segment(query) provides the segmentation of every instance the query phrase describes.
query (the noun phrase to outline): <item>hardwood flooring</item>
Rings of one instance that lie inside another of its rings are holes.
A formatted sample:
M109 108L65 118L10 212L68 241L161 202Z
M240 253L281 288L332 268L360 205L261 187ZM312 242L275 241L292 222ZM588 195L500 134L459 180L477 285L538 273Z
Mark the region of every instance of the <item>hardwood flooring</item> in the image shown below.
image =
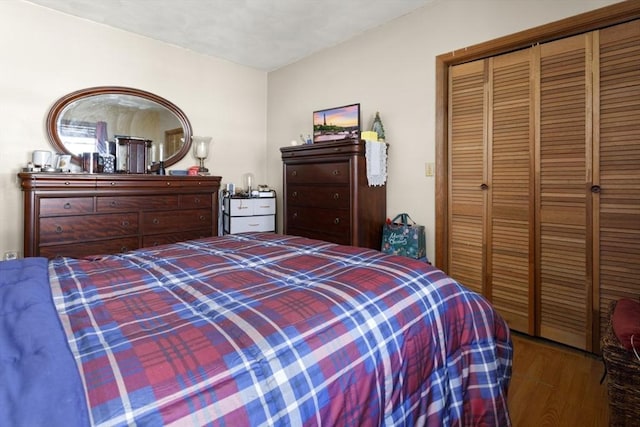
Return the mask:
M521 334L513 333L514 354L512 376L508 397L508 401L513 427L536 427L547 426L560 427L587 426L599 427L608 426L608 407L606 382L599 383L604 371L601 359L588 353Z

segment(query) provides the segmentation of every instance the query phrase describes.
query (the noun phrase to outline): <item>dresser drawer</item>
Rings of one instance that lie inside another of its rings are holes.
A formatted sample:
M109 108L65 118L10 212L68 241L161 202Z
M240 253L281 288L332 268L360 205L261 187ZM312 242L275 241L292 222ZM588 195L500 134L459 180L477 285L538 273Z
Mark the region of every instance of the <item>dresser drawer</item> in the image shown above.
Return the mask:
M211 208L213 204L212 201L212 194L184 194L180 196L180 208L185 209L207 208Z
M350 235L350 219L348 210L338 210L324 209L305 207L289 207L287 214L287 221L288 227L308 229L318 229L328 234L335 235Z
M89 242L75 243L71 244L39 246L39 256L50 258L65 257L82 257L90 255L121 253L139 248L138 241L138 237L128 237L126 238L111 239Z
M124 214L99 214L80 216L48 217L40 219L40 244L81 241L138 234L138 213L126 213Z
M94 210L94 201L93 197L79 197L75 198L40 198L40 216L75 215L92 213Z
M296 236L300 236L334 243L338 244L347 245L351 245L351 236L347 234L337 235L328 234L322 230L316 230L297 228L293 227L289 227L287 234Z
M238 217L233 217L232 221L229 220L231 219L227 214L224 217L225 225L224 223L225 232L233 234L247 232L271 232L275 231L275 215L254 216Z
M322 186L300 185L292 185L287 188L286 203L291 207L295 206L318 207L333 209L349 209L350 205L350 198L349 187L345 185L341 186Z
M144 210L159 210L176 209L179 205L179 197L176 195L161 195L157 196L103 196L97 197L97 212L120 212Z
M349 183L349 162L332 162L330 163L296 164L287 164L285 172L286 174L286 180L288 184L305 183L311 183L315 184L320 183Z
M177 230L195 230L213 227L212 218L212 213L210 209L202 209L200 210L194 209L192 210L181 210L153 212L143 212L142 217L142 231L144 235L150 234L167 233Z
M143 247L152 247L172 243L174 243L182 241L198 239L212 236L212 229L210 226L209 228L201 230L188 231L176 233L160 234L144 236L143 239Z

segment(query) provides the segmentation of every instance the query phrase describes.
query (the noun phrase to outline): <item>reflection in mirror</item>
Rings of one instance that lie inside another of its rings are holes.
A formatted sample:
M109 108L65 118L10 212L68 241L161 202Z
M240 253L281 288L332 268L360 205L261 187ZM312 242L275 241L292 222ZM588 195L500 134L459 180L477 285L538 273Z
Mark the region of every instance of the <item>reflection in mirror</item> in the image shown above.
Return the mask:
M52 143L60 152L73 155L77 163L83 152L98 152L102 155L118 155L117 141L124 139L140 139L152 141L148 152L147 167L152 170L156 168L159 161L164 161L165 168L175 163L188 153L191 140L191 128L187 118L177 106L158 96L144 91L122 87L95 87L71 93L57 101L50 111L47 120L47 130ZM118 159L118 170L126 170L121 163L125 159Z

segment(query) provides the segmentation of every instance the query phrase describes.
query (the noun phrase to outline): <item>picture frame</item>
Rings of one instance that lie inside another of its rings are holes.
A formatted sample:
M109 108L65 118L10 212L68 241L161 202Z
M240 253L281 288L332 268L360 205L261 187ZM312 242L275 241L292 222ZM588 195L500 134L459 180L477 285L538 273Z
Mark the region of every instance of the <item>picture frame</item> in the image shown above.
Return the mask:
M343 106L314 111L313 114L313 143L331 142L353 140L360 140L360 104L356 103Z

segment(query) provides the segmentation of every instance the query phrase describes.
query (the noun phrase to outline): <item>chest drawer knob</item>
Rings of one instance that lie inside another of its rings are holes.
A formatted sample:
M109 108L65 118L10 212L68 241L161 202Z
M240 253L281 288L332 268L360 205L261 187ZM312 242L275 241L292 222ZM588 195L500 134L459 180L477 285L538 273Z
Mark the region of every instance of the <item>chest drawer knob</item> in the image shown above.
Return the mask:
M297 191L293 191L292 193L292 197L295 198L299 197L298 196L298 195Z
M115 186L116 184L116 182L110 182L111 187L112 186Z
M340 198L340 194L338 193L334 193L333 195L333 199L336 200L338 200Z
M120 252L122 253L130 251L129 250L127 246L123 246L120 248Z
M205 221L206 217L205 215L200 215L199 217L200 221Z
M59 234L63 232L64 231L62 226L58 225L57 227L56 225L55 232Z
M117 201L113 200L112 200L109 205L111 206L109 207L116 207L117 205Z
M340 175L340 171L336 169L335 168L332 172L333 175L336 176Z
M339 218L335 218L333 222L334 222L335 225L338 225L340 223L340 219Z
M125 220L123 221L122 221L121 225L124 227L128 227L129 225L129 221Z
M291 175L293 176L297 176L297 171L295 170L293 171L292 171Z
M298 212L294 212L292 216L294 217L292 218L297 218L298 216Z
M194 203L196 204L200 204L201 201L199 197L195 197L194 199Z
M65 181L64 184L65 185L67 186L71 184L69 181Z
M167 187L168 186L171 186L171 182L166 182Z
M69 210L67 209L71 209L71 203L67 202L63 205L63 208Z
M157 225L158 224L160 223L160 220L157 218L153 218L152 223Z

